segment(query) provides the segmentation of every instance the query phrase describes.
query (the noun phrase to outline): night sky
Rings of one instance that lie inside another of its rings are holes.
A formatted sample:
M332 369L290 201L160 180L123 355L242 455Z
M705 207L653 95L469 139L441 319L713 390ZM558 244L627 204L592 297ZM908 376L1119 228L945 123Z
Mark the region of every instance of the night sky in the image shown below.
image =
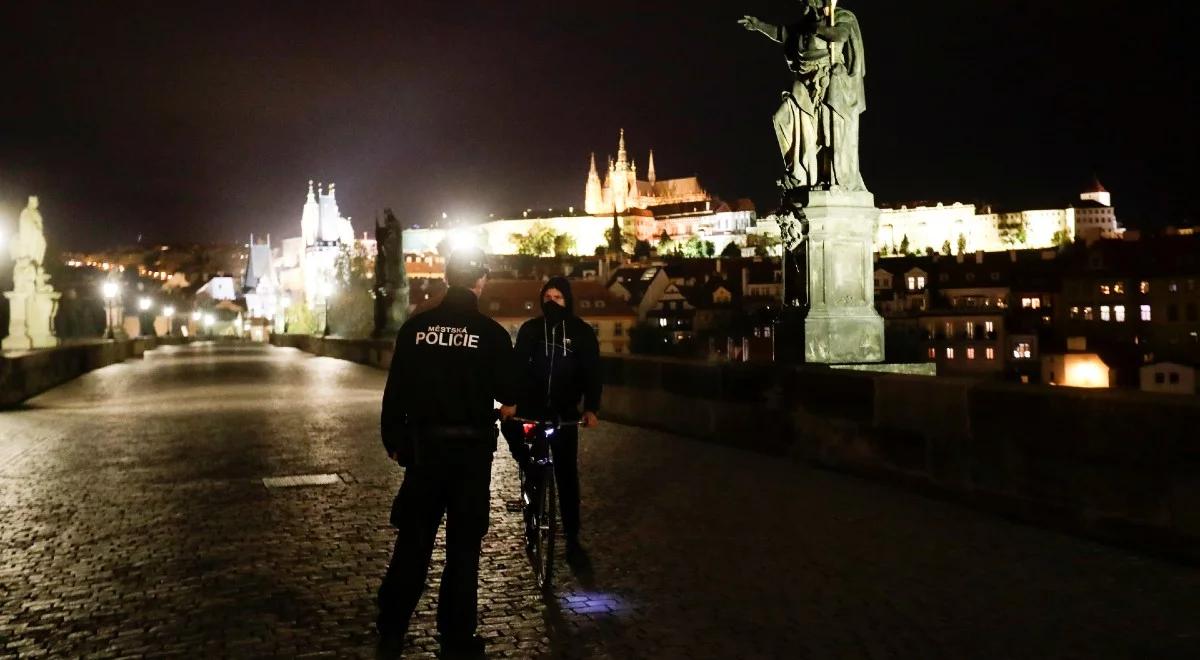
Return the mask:
M48 226L66 247L87 248L146 242L244 240L249 231L297 236L306 180L336 181L341 207L361 233L378 210L391 206L405 223L428 221L444 211L459 217L511 214L527 207L581 205L589 151L603 161L624 126L630 150L644 173L647 149L654 148L659 178L697 174L710 191L726 199L751 197L768 212L779 165L770 119L788 79L780 47L734 23L743 12L774 20L796 15L796 0L520 2L6 2L0 9L0 82L0 220L11 227L27 193L39 193ZM1195 218L1197 73L1184 64L1195 44L1195 3L891 1L843 0L858 14L866 42L868 108L862 123L864 177L879 200L988 200L1009 208L1068 204L1095 172L1113 194L1120 219L1147 228Z

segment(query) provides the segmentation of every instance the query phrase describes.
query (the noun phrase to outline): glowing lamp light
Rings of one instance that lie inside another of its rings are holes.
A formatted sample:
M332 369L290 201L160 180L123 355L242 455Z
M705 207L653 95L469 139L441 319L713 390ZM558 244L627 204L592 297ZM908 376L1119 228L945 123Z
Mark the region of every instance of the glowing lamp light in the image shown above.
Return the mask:
M458 229L450 233L449 240L452 252L463 249L474 249L479 247L477 236L472 232L462 229Z
M202 313L199 311L194 311L192 314L192 320L197 322L201 320L202 318Z
M205 314L203 320L205 328L210 328L215 322L215 317L211 314Z
M1110 383L1109 369L1096 354L1075 354L1066 356L1063 385L1084 388L1108 388Z
M172 306L167 305L163 308L162 312L165 317L170 318L174 316L176 309Z
M139 310L144 312L149 310L152 306L152 302L150 298L146 297L139 298L138 304Z
M102 286L102 294L106 299L110 300L116 297L119 291L119 284L113 281L106 281Z

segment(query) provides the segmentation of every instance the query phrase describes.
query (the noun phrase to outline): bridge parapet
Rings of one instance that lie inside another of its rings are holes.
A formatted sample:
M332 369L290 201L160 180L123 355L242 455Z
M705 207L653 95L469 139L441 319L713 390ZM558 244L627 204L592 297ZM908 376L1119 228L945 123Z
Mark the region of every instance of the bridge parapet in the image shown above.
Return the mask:
M1011 384L964 379L832 370L821 366L794 367L702 362L635 356L604 356L604 419L666 430L718 443L784 456L893 482L1024 520L1197 561L1200 557L1200 398ZM356 342L335 339L275 337L273 343L386 368L391 356L387 342Z
M128 359L142 356L145 351L155 348L162 341L152 337L118 340L97 340L72 343L52 348L7 353L0 356L0 409L14 406L38 394L93 370Z

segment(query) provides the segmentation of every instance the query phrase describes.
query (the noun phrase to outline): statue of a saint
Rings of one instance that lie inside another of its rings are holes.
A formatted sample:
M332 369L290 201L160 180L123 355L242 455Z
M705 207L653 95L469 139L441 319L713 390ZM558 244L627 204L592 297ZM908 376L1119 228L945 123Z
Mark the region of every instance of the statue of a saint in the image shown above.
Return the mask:
M46 243L43 232L43 220L38 210L39 202L37 196L30 196L26 207L19 215L18 234L11 246L11 256L14 261L27 259L40 268L44 259L46 248Z
M783 102L773 117L776 133L785 165L785 173L779 184L784 191L800 188L863 191L866 187L859 170L858 147L859 114L865 109L864 83L865 63L861 32L855 15L831 2L825 6L820 0L801 0L805 5L803 14L797 22L789 25L772 25L749 15L738 21L746 29L759 32L784 46L785 58L794 77L792 89L783 93Z

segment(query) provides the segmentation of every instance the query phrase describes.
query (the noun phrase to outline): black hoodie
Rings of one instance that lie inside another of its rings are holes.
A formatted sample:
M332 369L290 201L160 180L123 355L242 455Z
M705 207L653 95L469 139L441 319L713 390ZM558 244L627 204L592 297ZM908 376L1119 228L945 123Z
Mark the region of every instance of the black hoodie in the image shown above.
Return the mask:
M562 277L553 277L542 287L541 295L551 288L559 290L564 297L565 308L560 308L554 303L543 303L544 314L523 324L518 333L515 350L521 385L518 398L518 414L524 417L576 419L580 413L579 405L582 398L584 411L598 412L601 392L598 339L592 327L574 314L574 302L569 281Z

